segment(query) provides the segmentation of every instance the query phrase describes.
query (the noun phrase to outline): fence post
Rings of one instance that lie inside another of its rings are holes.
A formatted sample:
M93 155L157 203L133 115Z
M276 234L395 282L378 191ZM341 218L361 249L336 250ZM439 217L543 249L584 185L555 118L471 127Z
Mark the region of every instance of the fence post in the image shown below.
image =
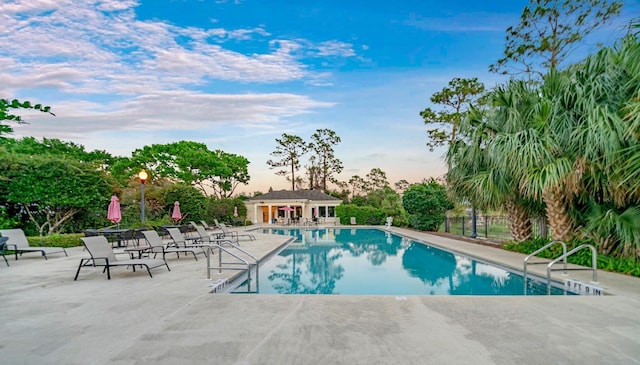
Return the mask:
M465 218L464 216L462 217L461 218L462 232L462 236L465 236Z
M477 238L477 218L475 206L474 208L473 206L471 212L472 216L471 227L471 231L470 238Z

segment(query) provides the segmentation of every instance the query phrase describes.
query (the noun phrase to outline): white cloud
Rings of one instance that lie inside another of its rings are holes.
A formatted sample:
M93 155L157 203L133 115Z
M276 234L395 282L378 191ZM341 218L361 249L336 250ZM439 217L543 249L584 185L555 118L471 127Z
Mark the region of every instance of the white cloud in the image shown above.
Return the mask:
M290 94L242 94L236 95L204 94L186 91L169 91L140 95L132 98L105 104L82 101L73 101L58 103L52 108L56 117L31 112L25 118L30 124L26 127L15 128L18 137L24 133L34 136L65 139L83 138L86 134L98 134L103 132L158 131L188 131L198 134L198 138L206 138L210 128L223 125L232 125L236 128L250 129L263 128L265 124L281 123L284 119L306 113L311 109L329 107L331 103L319 102L300 95Z
M183 28L156 21L139 21L135 13L136 1L100 1L70 0L55 2L41 0L37 2L17 1L0 5L0 12L4 11L2 18L2 33L9 36L0 37L0 58L10 59L6 85L20 85L24 88L59 86L66 92L101 93L123 92L121 85L126 80L127 87L133 89L178 89L201 84L210 79L268 83L319 78L299 60L302 47L314 49L318 56L335 56L350 57L355 54L349 45L336 41L327 41L315 46L309 42L278 39L269 41L270 48L267 53L245 54L224 48L220 42L230 39L249 40L254 36L269 37L270 33L261 28L227 30L223 29ZM49 74L50 69L67 70L67 79L63 73ZM28 76L41 73L47 77Z

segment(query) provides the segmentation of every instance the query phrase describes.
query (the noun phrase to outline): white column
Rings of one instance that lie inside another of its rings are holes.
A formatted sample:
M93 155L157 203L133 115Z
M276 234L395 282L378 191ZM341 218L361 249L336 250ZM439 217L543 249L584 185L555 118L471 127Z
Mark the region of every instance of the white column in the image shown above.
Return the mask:
M258 217L257 213L259 205L259 203L254 203L253 206L253 223L256 224L258 223Z

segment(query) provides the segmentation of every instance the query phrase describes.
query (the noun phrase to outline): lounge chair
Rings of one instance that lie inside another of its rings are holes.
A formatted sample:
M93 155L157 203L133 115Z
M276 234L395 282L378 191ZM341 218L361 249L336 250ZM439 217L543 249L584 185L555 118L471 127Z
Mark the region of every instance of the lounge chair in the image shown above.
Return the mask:
M152 277L150 269L162 266L166 266L169 271L171 270L165 260L145 258L146 259L131 259L121 260L117 259L110 244L104 236L81 237L87 251L88 251L92 258L82 258L75 276L74 280L76 280L82 267L90 266L97 267L104 267L103 271L107 272L108 279L110 280L110 268L117 266L131 266L135 273L135 266L145 266L150 277Z
M6 244L9 238L7 237L0 237L0 253L3 257L6 264L9 266L8 261L6 258L5 253L6 255Z
M148 230L144 231L141 231L150 248L150 253L154 253L154 259L157 253L162 253L162 257L164 261L167 253L176 253L178 258L179 258L180 253L192 253L196 262L197 260L196 254L205 253L201 248L195 247L170 247L166 246L161 238L156 231L152 230Z
M251 241L256 239L254 235L247 233L241 234L237 231L232 231L228 230L225 224L219 223L218 226L222 231L222 234L219 235L219 238L229 238L239 240L240 237L246 237Z
M28 252L40 252L43 257L47 260L47 254L64 253L66 257L68 255L64 247L58 247L30 246L30 245L22 229L8 229L4 230L0 230L0 236L9 238L6 244L6 249L14 251L16 260L18 260L18 253L22 254Z
M196 229L196 233L198 234L199 238L196 243L203 244L210 244L208 243L220 245L225 244L229 244L234 246L238 246L239 244L237 239L227 238L219 238L219 234L209 235L203 227L198 225L191 221L192 226Z
M200 221L202 225L205 229L207 231L214 231L218 228L210 226L209 226L206 221L202 220ZM192 221L191 223L193 223Z
M186 238L182 233L180 229L176 228L166 228L166 229L173 243L169 247L185 248L192 247L197 247L202 246L195 243L197 238Z

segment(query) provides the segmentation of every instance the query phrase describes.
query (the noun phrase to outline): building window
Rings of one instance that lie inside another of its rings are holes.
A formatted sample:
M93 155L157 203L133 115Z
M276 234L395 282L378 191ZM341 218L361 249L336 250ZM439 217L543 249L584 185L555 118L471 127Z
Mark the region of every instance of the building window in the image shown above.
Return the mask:
M326 217L326 206L320 206L319 209L319 216L322 217Z
M328 217L330 217L334 218L335 216L335 206L331 206L327 207L328 209Z

